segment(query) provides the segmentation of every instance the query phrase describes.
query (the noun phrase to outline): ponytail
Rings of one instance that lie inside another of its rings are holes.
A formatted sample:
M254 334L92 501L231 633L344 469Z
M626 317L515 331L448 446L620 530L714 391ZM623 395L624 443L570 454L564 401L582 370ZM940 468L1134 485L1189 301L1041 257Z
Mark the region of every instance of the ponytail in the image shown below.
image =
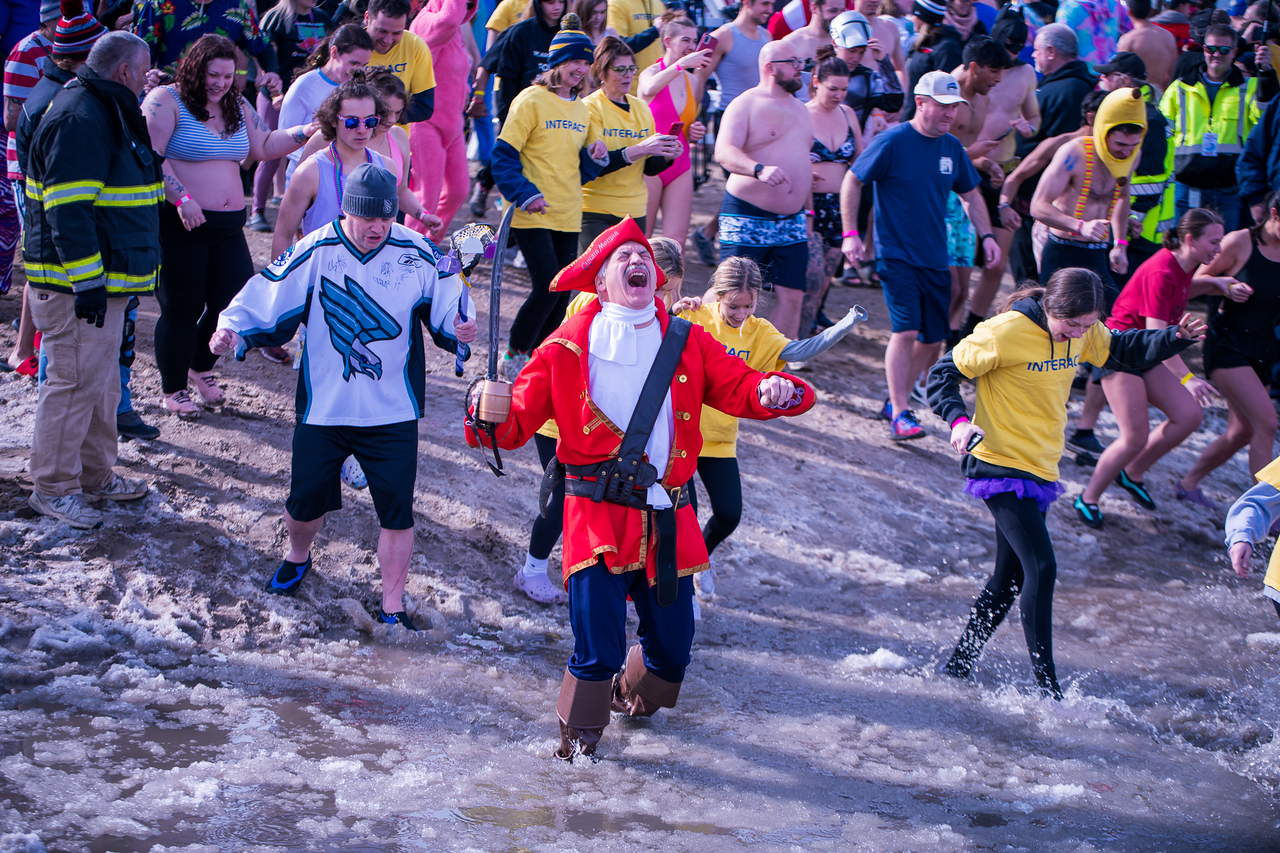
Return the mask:
M1040 303L1046 314L1059 319L1073 319L1095 313L1101 318L1106 315L1106 302L1105 291L1099 276L1092 271L1084 268L1069 267L1060 269L1053 274L1045 286L1033 286L1020 289L1009 296L1000 307L1000 312L1010 311L1017 301L1027 298L1034 299Z

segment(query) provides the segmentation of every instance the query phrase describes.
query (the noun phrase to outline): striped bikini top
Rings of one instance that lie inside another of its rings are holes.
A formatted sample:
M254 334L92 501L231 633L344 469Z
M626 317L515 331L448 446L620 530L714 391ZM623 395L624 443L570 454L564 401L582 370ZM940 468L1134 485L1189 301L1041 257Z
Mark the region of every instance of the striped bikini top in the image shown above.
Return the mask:
M241 161L249 155L250 145L247 126L242 110L240 127L230 136L222 137L210 130L190 112L172 86L165 86L174 98L178 108L178 119L164 155L172 159L193 162L221 160Z

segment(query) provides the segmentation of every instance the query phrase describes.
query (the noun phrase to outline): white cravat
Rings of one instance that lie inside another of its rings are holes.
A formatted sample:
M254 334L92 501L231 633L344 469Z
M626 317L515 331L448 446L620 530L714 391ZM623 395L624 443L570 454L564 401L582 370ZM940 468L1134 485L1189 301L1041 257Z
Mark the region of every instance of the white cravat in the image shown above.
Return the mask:
M593 319L589 334L589 389L596 406L616 425L624 431L629 423L661 342L661 328L654 306L638 309L630 309L615 303L604 302L600 313ZM645 449L650 463L657 468L659 480L665 472L670 454L673 430L672 401L668 390ZM670 497L658 482L647 491L647 501L652 507L663 508L671 505ZM635 325L648 322L648 326L638 330Z

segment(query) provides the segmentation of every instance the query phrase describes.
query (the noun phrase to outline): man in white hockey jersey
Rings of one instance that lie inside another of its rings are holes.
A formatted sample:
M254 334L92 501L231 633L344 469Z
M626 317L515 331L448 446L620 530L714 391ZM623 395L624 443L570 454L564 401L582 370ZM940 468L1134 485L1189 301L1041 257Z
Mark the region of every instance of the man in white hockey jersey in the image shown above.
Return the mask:
M459 343L469 343L476 338L476 322L459 317L460 282L456 276L439 277L436 267L438 254L423 236L393 222L397 212L397 182L392 172L365 163L346 179L341 207L345 216L306 236L251 279L220 316L210 347L218 355L234 349L241 360L247 348L280 345L291 339L300 323L307 323L308 334L299 377L291 484L285 515L290 550L267 585L269 591L293 596L312 564L310 548L327 512L341 508L339 472L344 460L352 454L364 470L381 528L377 552L383 584L379 621L416 630L401 603L413 546L412 505L418 446L417 420L425 414L425 356L421 322L439 348L454 354Z

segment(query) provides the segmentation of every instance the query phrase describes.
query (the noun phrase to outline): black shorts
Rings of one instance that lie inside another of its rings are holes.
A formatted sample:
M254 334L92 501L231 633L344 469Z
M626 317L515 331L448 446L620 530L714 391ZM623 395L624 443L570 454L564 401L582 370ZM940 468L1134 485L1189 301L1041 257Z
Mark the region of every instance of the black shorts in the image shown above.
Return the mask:
M1063 268L1076 267L1088 269L1096 273L1099 277L1103 286L1106 300L1106 311L1109 313L1119 293L1111 274L1108 245L1104 243L1089 243L1061 238L1051 232L1048 237L1041 257L1040 272L1040 281L1045 284L1055 271Z
M354 456L364 472L381 528L401 531L413 527L413 494L416 477L418 442L418 423L413 421L370 427L296 425L292 444L293 456L290 493L286 502L286 509L291 517L300 522L312 521L342 507L340 474L341 466L348 456Z
M813 196L814 210L813 229L822 237L827 248L841 249L843 241L843 231L840 204L840 193L824 193L814 192Z
M1203 362L1206 377L1210 377L1214 370L1241 367L1252 367L1265 388L1272 384L1272 371L1276 358L1277 345L1275 338L1265 339L1231 330L1224 332L1211 323L1203 347Z
M999 209L1000 189L991 186L989 174L980 171L980 181L978 187L981 196L985 203L990 223L993 230L1002 227L999 215ZM981 241L979 241L979 252L981 253Z

